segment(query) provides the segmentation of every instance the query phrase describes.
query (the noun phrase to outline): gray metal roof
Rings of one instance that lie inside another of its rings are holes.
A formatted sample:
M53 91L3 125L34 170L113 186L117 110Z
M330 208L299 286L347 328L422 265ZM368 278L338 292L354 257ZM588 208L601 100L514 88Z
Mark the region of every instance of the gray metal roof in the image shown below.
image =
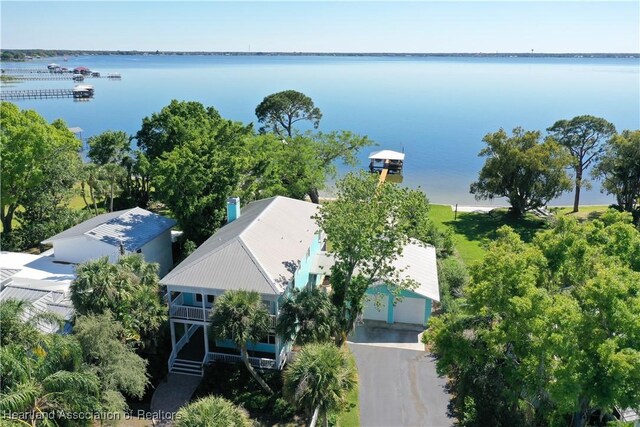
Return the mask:
M71 302L67 295L62 292L37 289L20 287L20 286L9 285L4 287L0 294L0 301L12 300L27 301L30 305L22 316L25 321L37 314L47 312L56 313L66 320L70 320L73 316L75 311ZM59 325L46 322L39 322L37 325L40 330L46 333L58 332Z
M134 251L155 238L163 232L175 225L176 221L137 207L136 208L99 215L60 233L42 242L45 243L52 243L58 240L75 237L83 235L103 242L113 246L118 246L122 243L127 251Z
M192 254L161 280L161 284L223 290L236 289L254 290L263 294L280 294L284 291L286 284L292 277L291 265L296 263L304 256L314 237L317 227L312 217L317 211L317 205L302 201L278 196L253 202L244 207L240 217L220 229L206 241Z
M393 262L393 266L400 272L399 275L401 279L411 279L417 282L418 286L411 291L426 297L434 301L440 301L438 273L437 269L436 252L434 247L430 245L426 245L414 239L404 247L401 255Z
M20 269L4 268L0 268L0 282L4 282L5 280L10 278L14 275L20 271Z
M417 286L410 290L417 294L431 299L435 301L440 301L439 288L439 282L437 269L436 252L433 246L424 244L417 240L412 239L403 249L401 254L392 262L392 266L396 269L401 280L412 280L416 282ZM313 259L310 269L310 273L321 274L331 274L331 267L335 261L333 254L329 252L319 252ZM382 285L385 281L381 279L382 283L378 283L374 286Z

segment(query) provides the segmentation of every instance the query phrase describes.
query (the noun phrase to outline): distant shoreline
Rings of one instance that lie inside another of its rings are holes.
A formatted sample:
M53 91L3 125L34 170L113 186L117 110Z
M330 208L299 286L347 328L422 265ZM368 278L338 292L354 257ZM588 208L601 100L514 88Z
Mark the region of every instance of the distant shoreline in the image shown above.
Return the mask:
M160 56L298 56L361 57L434 57L509 58L515 57L524 58L640 58L640 53L541 53L521 52L487 53L483 52L453 53L417 53L353 52L249 52L227 51L140 51L132 50L128 51L90 50L56 50L34 49L1 49L0 53L4 61L23 61L40 58L66 56L110 55L125 56L131 55ZM19 58L9 58L8 56L22 56Z

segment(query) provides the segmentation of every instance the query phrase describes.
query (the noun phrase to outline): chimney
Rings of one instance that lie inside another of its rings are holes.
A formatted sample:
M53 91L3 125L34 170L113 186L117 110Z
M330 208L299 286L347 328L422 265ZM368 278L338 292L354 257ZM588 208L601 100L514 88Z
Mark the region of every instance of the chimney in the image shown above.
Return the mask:
M227 223L230 223L240 217L241 212L240 209L240 201L239 197L229 197L227 200Z

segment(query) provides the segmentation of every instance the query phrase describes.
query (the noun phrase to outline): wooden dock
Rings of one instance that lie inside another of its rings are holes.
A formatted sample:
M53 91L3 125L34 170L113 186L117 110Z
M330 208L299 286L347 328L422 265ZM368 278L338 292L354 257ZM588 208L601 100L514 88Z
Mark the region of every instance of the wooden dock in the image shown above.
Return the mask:
M61 89L32 89L30 90L16 90L0 91L0 100L13 100L36 99L65 98L86 99L93 97L93 90Z
M64 80L74 80L74 76L71 74L52 74L51 75L47 74L32 74L28 75L16 74L10 74L9 76L17 81L22 81L27 80L32 81L55 80L61 81Z
M37 68L2 68L0 70L2 74L53 74L55 73L47 69ZM59 74L61 73L56 73Z

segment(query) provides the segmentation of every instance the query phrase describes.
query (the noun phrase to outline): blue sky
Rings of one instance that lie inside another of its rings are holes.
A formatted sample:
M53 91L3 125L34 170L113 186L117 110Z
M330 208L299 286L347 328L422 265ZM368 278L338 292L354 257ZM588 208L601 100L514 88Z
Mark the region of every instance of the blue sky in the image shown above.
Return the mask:
M485 2L479 1L417 2L338 2L288 1L179 2L175 1L100 2L1 1L1 48L127 50L238 51L357 52L527 52L531 51L552 53L573 52L640 52L640 1L603 2L583 1L560 2L542 1L535 2L513 1Z

